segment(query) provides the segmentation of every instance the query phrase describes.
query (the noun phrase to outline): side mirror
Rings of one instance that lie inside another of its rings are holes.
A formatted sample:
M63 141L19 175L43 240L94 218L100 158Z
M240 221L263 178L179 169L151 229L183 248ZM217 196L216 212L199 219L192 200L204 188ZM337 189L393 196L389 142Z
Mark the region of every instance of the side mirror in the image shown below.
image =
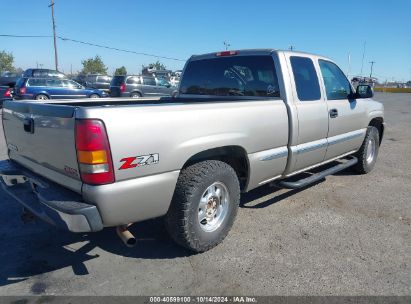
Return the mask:
M356 93L356 98L371 98L375 95L374 94L372 87L369 85L368 85L361 84L357 86Z

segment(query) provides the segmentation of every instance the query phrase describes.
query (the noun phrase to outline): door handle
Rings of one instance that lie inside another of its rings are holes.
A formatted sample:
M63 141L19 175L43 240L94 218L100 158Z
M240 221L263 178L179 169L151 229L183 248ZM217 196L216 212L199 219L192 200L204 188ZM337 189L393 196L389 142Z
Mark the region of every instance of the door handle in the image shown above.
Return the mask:
M330 118L334 118L338 117L338 110L336 109L331 109L329 112Z

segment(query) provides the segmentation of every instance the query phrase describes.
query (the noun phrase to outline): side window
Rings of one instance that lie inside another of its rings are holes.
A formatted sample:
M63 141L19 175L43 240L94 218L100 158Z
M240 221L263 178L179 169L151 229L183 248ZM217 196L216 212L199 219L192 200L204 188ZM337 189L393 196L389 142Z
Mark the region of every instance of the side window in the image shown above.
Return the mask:
M319 60L319 63L326 91L327 99L330 100L334 100L347 99L349 94L351 93L351 88L350 84L348 80L344 74L337 65L331 62L323 60Z
M307 101L320 100L321 96L320 88L317 75L314 66L313 62L310 58L293 56L290 59L297 91L297 94L300 101Z
M141 84L140 77L131 77L127 79L126 83L129 84Z
M154 78L150 77L143 77L143 81L144 85L156 86L156 82Z
M157 85L160 86L166 87L170 86L170 84L167 80L163 79L158 79Z
M61 80L55 79L47 79L46 82L47 86L50 87L63 87L63 84Z
M77 89L78 87L78 83L75 82L71 80L61 80L63 87L65 87L73 89Z
M46 83L45 79L35 78L30 78L28 82L28 86L34 87L37 86L45 86L46 84Z
M96 82L105 83L110 83L111 79L110 77L106 76L98 76Z

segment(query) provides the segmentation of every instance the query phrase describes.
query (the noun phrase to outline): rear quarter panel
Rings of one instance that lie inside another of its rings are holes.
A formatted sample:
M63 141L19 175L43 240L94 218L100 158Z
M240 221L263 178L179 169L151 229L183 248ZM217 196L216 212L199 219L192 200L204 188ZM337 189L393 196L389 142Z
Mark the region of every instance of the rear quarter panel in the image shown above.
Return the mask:
M243 148L252 160L259 164L259 174L252 174L252 183L257 184L263 179L277 173L274 168L270 168L270 162L262 162L252 155L279 147L286 147L288 140L288 118L286 108L282 100L252 101L204 103L141 105L92 108L79 108L76 114L77 118L99 118L103 120L107 129L115 171L116 181L121 181L156 174L180 170L188 159L199 152L218 147L231 146L239 146ZM158 154L159 159L158 163L121 170L124 158L143 156L152 154ZM253 163L249 163L251 168L255 167ZM285 155L284 166L286 162Z

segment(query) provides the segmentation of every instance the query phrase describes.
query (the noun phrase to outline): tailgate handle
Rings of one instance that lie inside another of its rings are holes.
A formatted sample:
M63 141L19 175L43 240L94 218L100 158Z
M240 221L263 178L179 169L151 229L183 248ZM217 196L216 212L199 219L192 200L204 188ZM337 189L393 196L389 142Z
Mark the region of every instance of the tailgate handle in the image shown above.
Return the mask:
M34 133L34 119L32 118L25 118L23 122L24 127L24 131L32 134Z

